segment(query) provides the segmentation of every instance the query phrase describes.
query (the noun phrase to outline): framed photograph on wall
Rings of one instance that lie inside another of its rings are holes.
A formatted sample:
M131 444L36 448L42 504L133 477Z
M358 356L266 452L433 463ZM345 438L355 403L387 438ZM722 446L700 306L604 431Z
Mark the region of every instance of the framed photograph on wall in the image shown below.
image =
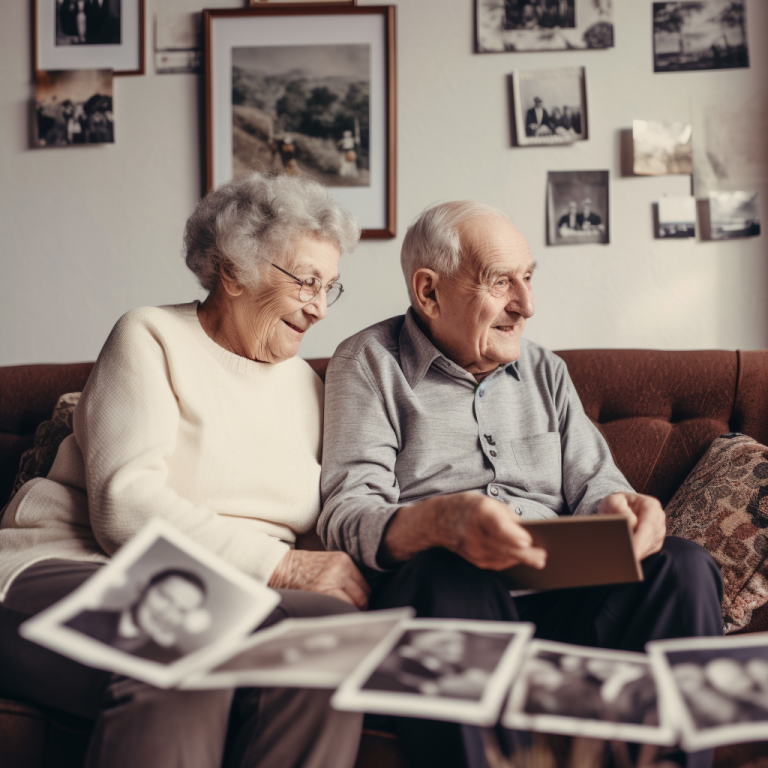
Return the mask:
M609 171L565 171L548 173L547 196L547 245L606 244L610 242L609 231Z
M145 73L145 0L34 0L35 27L34 31L35 71L66 70L113 70L114 75L136 75Z
M521 146L535 145L567 144L588 138L585 72L584 67L567 67L555 69L535 70L515 70L513 74L514 94L515 132L517 144Z
M278 172L307 176L324 184L331 195L360 219L364 238L395 237L395 6L324 6L263 3L251 8L204 11L207 154L207 185L209 189L249 171Z

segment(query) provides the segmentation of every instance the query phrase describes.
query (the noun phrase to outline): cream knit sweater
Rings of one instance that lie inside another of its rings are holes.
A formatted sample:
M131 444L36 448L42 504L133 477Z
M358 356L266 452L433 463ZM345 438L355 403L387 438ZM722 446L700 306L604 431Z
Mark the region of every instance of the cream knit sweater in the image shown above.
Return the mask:
M307 363L296 357L279 364L258 363L230 353L210 339L198 321L197 303L136 310L125 314L116 325L101 352L74 413L74 433L63 442L48 477L32 480L22 487L6 510L0 530L0 601L15 576L30 564L50 557L104 562L151 518L158 515L248 574L266 582L299 533L312 529L320 511L319 485L323 395L323 384Z

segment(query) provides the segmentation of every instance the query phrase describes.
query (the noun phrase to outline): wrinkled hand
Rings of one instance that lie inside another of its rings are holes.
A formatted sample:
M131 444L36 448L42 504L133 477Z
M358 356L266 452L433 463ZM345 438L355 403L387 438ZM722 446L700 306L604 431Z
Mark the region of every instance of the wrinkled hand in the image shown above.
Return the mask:
M494 570L502 570L521 563L540 569L546 564L546 550L532 546L531 534L513 518L513 513L501 502L476 492L465 492L444 496L432 501L439 501L437 520L439 529L438 536L441 544L480 568Z
M360 572L347 554L339 552L323 552L296 550L290 550L284 556L273 573L268 585L273 588L296 589L327 594L345 601L363 610L367 605L370 588Z
M608 495L601 500L598 509L598 514L618 514L627 518L630 522L630 526L633 532L632 542L634 551L638 561L642 561L646 557L657 552L662 548L666 532L666 521L665 514L658 499L647 495L621 492Z

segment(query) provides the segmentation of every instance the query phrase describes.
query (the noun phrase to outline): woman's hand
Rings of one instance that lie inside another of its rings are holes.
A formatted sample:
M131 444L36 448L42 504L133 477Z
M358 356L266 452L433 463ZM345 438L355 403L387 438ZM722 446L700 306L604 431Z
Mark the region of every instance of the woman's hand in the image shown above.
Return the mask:
M297 550L289 550L279 563L268 583L269 587L275 588L303 590L327 594L345 601L361 609L366 609L370 588L360 572L347 554L339 552L324 552Z

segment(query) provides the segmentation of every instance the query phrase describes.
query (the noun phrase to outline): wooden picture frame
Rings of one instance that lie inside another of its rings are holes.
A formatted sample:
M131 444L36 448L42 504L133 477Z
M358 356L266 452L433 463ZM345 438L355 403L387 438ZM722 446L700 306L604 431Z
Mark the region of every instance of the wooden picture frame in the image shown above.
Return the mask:
M305 174L324 183L332 196L359 218L363 228L362 238L390 238L396 236L396 6L312 5L280 2L239 9L204 10L205 101L206 117L206 185L209 190L249 169Z
M57 70L112 69L115 76L145 74L145 52L146 0L105 0L100 4L88 4L88 9L98 6L99 15L88 16L85 6L78 8L75 0L33 0L34 14L34 35L33 39L35 72Z

